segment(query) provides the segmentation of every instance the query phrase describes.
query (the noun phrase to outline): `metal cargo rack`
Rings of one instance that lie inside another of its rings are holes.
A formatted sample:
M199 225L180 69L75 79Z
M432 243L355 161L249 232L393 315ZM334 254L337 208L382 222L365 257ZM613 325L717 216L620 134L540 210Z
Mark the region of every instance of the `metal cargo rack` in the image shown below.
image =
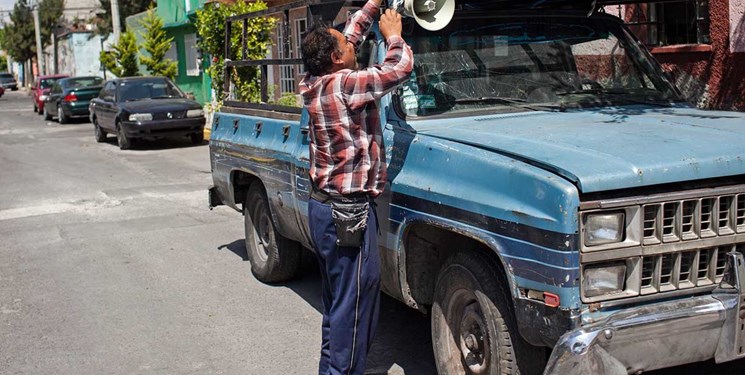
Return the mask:
M244 67L258 67L260 78L260 103L255 103L237 100L224 100L225 106L253 109L269 110L282 112L301 113L301 108L273 104L269 104L269 92L267 83L269 66L282 65L301 65L303 61L299 58L266 59L252 60L247 58L247 27L249 19L280 14L284 16L278 27L283 27L283 36L290 35L289 11L293 9L307 8L307 16L308 24L312 25L320 21L330 22L334 20L341 9L345 6L355 7L364 5L366 1L313 0L296 1L281 5L271 7L264 10L229 17L226 21L224 49L226 58L224 75L225 79L223 88L225 93L230 93L230 69ZM242 52L240 59L228 60L231 52L230 38L232 33L232 25L237 22L242 22L242 31L241 40ZM291 38L285 37L280 47L288 53L291 46Z
M247 58L247 27L249 19L279 14L283 16L279 26L283 28L284 39L280 47L285 51L284 55L288 55L291 47L290 30L289 13L291 9L306 8L308 25L312 25L320 21L332 22L343 7L361 7L367 2L363 0L308 0L304 1L294 1L286 4L274 6L264 10L242 14L230 17L226 19L224 50L225 55L224 88L224 93L229 95L231 79L230 69L245 67L258 67L260 79L260 103L255 103L238 100L225 100L224 105L230 107L265 110L300 114L301 108L287 106L268 103L269 99L269 92L267 83L269 66L283 65L302 65L302 58L281 58L252 60ZM602 6L639 3L649 2L645 0L526 0L522 1L510 0L455 0L458 9L483 10L514 9L565 9L569 8L587 10L589 15ZM231 49L230 42L233 26L235 22L241 22L243 31L241 37L242 55L237 59L229 60ZM382 6L386 6L389 0L383 0ZM659 0L656 2L673 1L675 0Z

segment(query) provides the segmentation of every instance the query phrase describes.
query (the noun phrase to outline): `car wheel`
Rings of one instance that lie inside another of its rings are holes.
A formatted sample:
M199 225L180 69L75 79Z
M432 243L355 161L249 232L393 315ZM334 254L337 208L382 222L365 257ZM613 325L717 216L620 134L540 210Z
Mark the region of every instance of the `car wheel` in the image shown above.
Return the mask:
M58 106L57 109L57 117L58 121L60 124L64 124L68 122L68 118L66 117L62 108L60 107L62 106Z
M44 106L43 111L44 120L49 121L53 120L53 119L52 115L48 112L47 107L48 106Z
M512 375L519 374L524 375L541 374L545 366L545 350L530 345L523 340L516 328L516 321L512 307L509 290L506 280L498 276L497 270L487 258L475 251L457 253L448 260L440 271L437 279L431 317L432 342L438 373L445 375L465 374Z
M94 130L95 140L100 143L105 142L107 138L107 133L97 124L97 120L95 117L93 120Z
M131 141L126 135L126 134L123 129L118 122L116 127L117 133L117 143L120 149L124 150L132 148L131 147Z
M243 206L246 252L251 265L252 272L257 279L266 283L271 283L285 281L294 277L299 267L302 253L300 244L284 237L276 230L273 223L267 198L263 186L258 182L254 182L249 188Z
M190 139L192 143L198 145L203 143L204 139L204 133L202 132L198 133L194 133L190 135Z

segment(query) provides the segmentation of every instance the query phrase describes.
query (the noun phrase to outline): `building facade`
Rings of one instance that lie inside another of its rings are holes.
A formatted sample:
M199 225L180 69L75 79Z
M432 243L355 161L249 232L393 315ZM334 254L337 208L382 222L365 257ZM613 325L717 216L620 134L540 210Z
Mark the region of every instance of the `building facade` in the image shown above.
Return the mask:
M745 111L745 0L678 0L674 1L655 2L606 7L604 11L618 16L623 19L640 40L647 45L654 56L671 75L689 100L703 108Z
M166 57L178 63L177 74L174 81L184 92L192 94L197 101L203 104L211 101L211 80L200 65L205 63L198 54L196 46L197 36L194 22L196 15L196 10L204 6L205 0L159 0L156 9L156 13L163 21L168 37L172 37L173 41ZM140 23L145 13L141 13L127 18L127 29L135 32L140 46L144 30ZM143 74L148 73L142 65L140 69Z

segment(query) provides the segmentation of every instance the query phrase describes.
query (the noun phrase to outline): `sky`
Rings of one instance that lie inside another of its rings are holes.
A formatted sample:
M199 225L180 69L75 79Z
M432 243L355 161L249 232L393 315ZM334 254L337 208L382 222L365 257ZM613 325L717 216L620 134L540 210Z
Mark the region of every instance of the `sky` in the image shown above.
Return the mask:
M5 10L7 11L12 10L16 0L0 0L0 10ZM8 14L9 13L3 12L1 13L0 14L0 19L1 19L5 22L9 21Z

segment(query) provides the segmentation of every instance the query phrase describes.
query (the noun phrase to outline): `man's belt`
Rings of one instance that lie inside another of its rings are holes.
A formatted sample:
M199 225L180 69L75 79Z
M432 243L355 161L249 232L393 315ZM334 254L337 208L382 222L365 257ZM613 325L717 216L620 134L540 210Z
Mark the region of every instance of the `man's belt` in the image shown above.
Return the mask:
M371 201L372 197L367 193L362 192L342 195L337 192L330 192L317 188L314 183L312 186L310 196L313 199L322 203L328 203L332 202L343 203L362 203Z

